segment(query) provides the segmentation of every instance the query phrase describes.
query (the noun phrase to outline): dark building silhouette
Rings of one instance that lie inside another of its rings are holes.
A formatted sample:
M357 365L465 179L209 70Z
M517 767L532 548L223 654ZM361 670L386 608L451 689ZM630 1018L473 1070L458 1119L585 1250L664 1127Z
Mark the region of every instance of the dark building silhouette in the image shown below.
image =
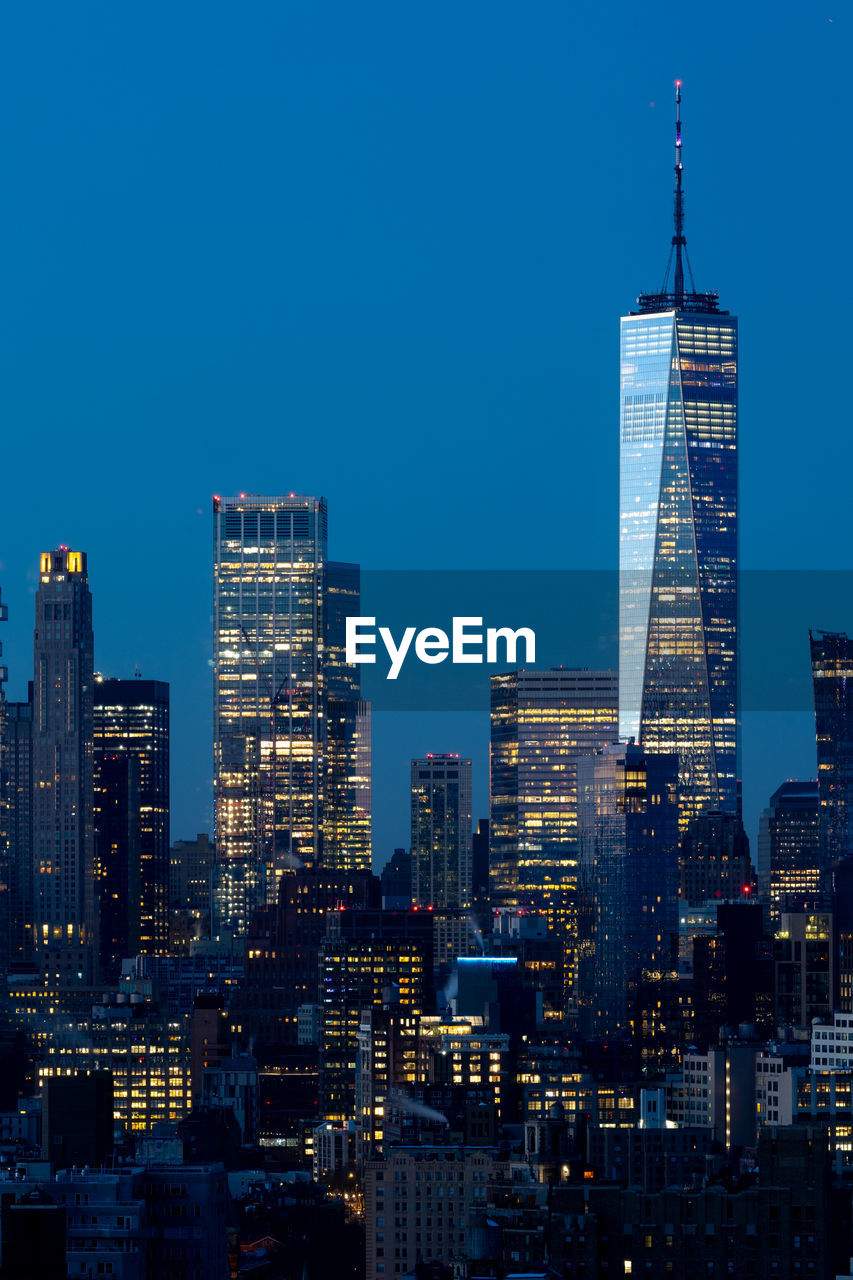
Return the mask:
M485 927L490 905L489 886L489 858L490 854L489 819L479 819L472 837L472 898L474 911L481 928Z
M97 675L94 688L94 748L96 867L99 904L101 965L105 974L116 975L121 959L139 954L160 955L168 951L169 845L169 684L156 680L107 678Z
M391 858L382 870L381 881L382 904L385 909L406 910L412 905L411 881L412 877L412 861L410 852L403 848L396 848Z
M698 1047L708 1048L718 1045L721 1029L735 1034L741 1026L754 1028L757 1034L769 1037L774 1032L774 983L773 942L768 932L764 905L754 902L720 904L717 910L717 931L715 935L694 938L693 987L693 1041Z
M754 894L757 889L755 873L750 859L749 842L739 814L710 811L690 819L682 837L679 864L680 877L679 900L694 906L714 900L731 900Z
M66 1207L57 1204L44 1189L34 1188L17 1199L14 1190L0 1192L0 1232L2 1236L2 1267L0 1273L5 1280L66 1280Z
M46 1078L43 1094L42 1142L44 1159L50 1160L55 1170L78 1166L103 1167L114 1148L113 1081L110 1071L94 1071L65 1076L56 1075Z
M20 963L30 958L32 946L33 894L32 845L33 784L32 760L33 692L30 681L27 702L5 702L4 754L7 858L6 877L8 900L6 919L8 942L4 964Z
M818 776L821 819L821 843L823 866L853 851L853 829L851 825L851 801L853 794L853 646L845 633L809 631L814 695Z

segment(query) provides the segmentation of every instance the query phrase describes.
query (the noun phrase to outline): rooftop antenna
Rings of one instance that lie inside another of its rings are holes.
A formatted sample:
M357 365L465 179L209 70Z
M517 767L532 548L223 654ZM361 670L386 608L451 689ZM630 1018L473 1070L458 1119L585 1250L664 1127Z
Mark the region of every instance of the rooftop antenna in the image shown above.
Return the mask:
M674 234L672 242L675 252L674 292L676 309L682 309L684 300L684 285L683 252L686 246L686 240L684 234L684 212L682 182L683 171L682 152L681 99L681 81L676 79L676 119L675 168L676 179L674 213Z

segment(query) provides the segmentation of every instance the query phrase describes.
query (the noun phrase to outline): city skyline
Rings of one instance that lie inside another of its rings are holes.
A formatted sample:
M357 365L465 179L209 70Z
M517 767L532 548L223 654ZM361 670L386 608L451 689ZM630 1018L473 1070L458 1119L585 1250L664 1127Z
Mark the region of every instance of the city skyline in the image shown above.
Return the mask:
M206 775L210 597L208 511L212 493L248 489L324 493L332 514L331 554L382 567L468 563L520 567L525 561L491 496L505 489L500 456L476 441L529 436L565 441L571 463L561 483L521 450L513 482L543 497L542 563L615 565L616 450L613 389L617 317L655 272L670 216L671 84L680 72L689 104L690 224L696 275L738 302L750 353L741 395L748 408L742 448L742 558L745 566L844 564L842 479L799 453L796 483L824 487L819 521L787 520L775 500L795 483L792 448L816 386L800 372L756 414L776 360L771 318L784 299L795 315L803 369L825 357L805 319L815 288L802 256L816 210L790 184L791 167L843 184L822 122L840 90L840 29L823 21L805 24L795 49L783 30L743 17L737 47L703 31L685 14L676 40L662 20L622 38L589 17L584 37L607 45L610 92L601 103L599 71L522 35L511 98L500 58L510 43L504 14L493 25L481 104L465 100L463 65L444 51L447 86L431 88L438 119L421 117L428 59L440 44L440 22L404 64L416 87L401 90L401 68L368 59L365 34L300 32L307 59L324 57L321 84L332 96L314 125L318 142L337 126L335 83L362 87L372 67L379 95L391 95L403 114L398 124L356 104L352 125L358 146L379 128L380 155L395 154L403 121L416 131L402 191L391 199L392 227L411 225L411 236L371 228L363 202L345 225L341 248L320 271L320 245L329 246L329 219L306 238L305 209L293 214L308 268L281 251L272 259L269 291L226 274L220 300L193 253L173 278L149 267L162 238L174 233L185 247L186 228L140 218L120 191L109 205L115 224L64 222L44 267L34 270L34 230L13 221L16 256L7 287L17 333L8 347L7 416L18 425L7 462L25 466L24 441L92 439L95 457L120 462L123 484L108 487L78 449L65 449L68 467L44 475L44 504L26 509L26 540L17 497L0 510L0 579L11 619L4 629L10 699L25 698L33 557L59 540L86 547L92 560L99 667L112 676L131 676L134 667L173 686L174 759L185 785L174 789L175 838L209 828L213 810ZM50 160L79 161L71 187L85 211L97 158L109 154L132 190L173 170L173 154L158 118L142 124L120 94L115 119L140 145L118 158L114 133L97 124L89 151L62 122L52 142L40 117L22 123L21 150L10 157L10 179L34 196L50 187ZM429 725L375 715L376 796L386 794L393 813L375 832L379 861L407 836L406 773L390 761L447 749L474 757L474 812L486 813L487 710ZM421 537L438 476L430 459L398 486L393 455L352 448L348 438L395 434L408 421L411 439L425 435L454 450L458 465L440 492L462 511L464 532ZM783 778L815 771L808 713L781 753L772 730L743 726L747 817L753 839L759 813ZM115 251L119 234L143 236L145 273L125 265L128 303L103 296L127 320L127 340L107 333L97 287L111 261L95 244L94 231ZM762 136L760 192L753 183L755 150L738 126L739 104L717 91L719 75L737 76L748 64L755 96L772 104L777 127ZM79 51L92 85L73 84L80 115L91 125L101 90L113 83L107 53L121 23ZM108 542L101 532L154 501L173 511L169 533ZM154 625L140 579L193 623L179 632ZM472 212L454 224L460 202L441 181L430 183L438 223L415 200L429 176L460 179ZM64 388L61 405L28 364L27 350L42 350ZM69 346L63 298L82 290L86 320ZM488 200L507 164L530 197ZM292 136L278 102L254 147ZM796 58L802 61L802 93L793 101L776 76ZM823 385L818 392L831 447L843 418ZM838 297L826 284L824 343L832 360ZM607 181L644 198L601 203L593 194ZM305 148L296 149L294 167L335 185L335 170L318 175ZM461 49L471 49L479 24L467 14L456 27ZM183 97L171 62L163 68L165 103ZM263 464L252 457L239 425L253 419ZM199 339L185 351L176 329L193 314ZM202 222L204 235L223 239L223 207ZM576 161L563 171L547 161L571 140ZM324 352L337 377L321 385L313 352ZM25 155L44 166L33 189L22 180ZM210 51L221 47L224 35L214 16L205 36ZM809 619L813 626L853 630L842 616ZM164 326L159 346L144 335L156 310ZM564 16L548 12L558 44L569 33ZM570 295L585 299L583 324L564 307ZM738 189L738 219L725 218L727 190ZM232 201L226 206L232 232L248 214ZM303 423L304 433L289 431L279 464L279 426ZM759 246L744 230L766 210ZM481 186L482 196L464 179L463 150ZM824 204L824 219L843 203L843 185ZM538 244L524 235L536 200ZM202 148L197 173L211 173L215 157ZM322 475L313 441L326 428ZM141 66L130 57L129 82L140 88ZM255 192L261 167L239 171ZM443 140L440 155L427 139L436 124ZM638 69L637 40L654 56ZM18 15L16 32L27 48L27 21ZM265 221L257 244L271 244L272 225ZM386 181L377 166L368 175L382 192ZM478 427L468 443L459 429L468 420ZM200 69L201 95L216 92ZM74 274L95 252L93 272ZM258 30L251 26L236 39L252 42ZM490 270L500 242L501 275ZM178 18L177 47L189 32ZM310 306L309 283L323 302ZM163 52L144 46L158 66ZM267 60L257 84L273 75ZM56 67L57 92L68 73Z

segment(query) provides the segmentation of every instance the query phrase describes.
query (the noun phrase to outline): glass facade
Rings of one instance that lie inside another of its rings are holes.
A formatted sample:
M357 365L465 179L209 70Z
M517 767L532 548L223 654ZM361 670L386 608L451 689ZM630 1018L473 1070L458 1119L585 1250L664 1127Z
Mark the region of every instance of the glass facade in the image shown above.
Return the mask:
M697 309L648 310L621 319L619 725L620 738L633 738L648 751L678 754L681 824L707 808L734 812L738 806L739 745L738 638L737 320L716 310L716 299L687 294Z
M578 761L578 812L580 841L581 915L581 955L578 981L581 1031L596 1038L630 1035L632 1005L643 970L670 970L678 932L678 853L677 756L645 752L635 745L613 744L593 756Z
M533 909L555 888L577 887L577 761L617 738L617 677L615 672L556 668L544 671L516 671L491 678L490 877L492 896L497 905Z
M243 495L214 499L214 791L219 923L244 928L253 897L276 901L279 880L285 868L315 862L319 855L322 817L324 580L327 536L326 500L296 495L274 497ZM234 906L229 905L229 869L234 864Z
M429 755L411 762L411 816L412 902L420 907L460 911L470 908L472 900L472 767L470 759L462 759L457 755Z
M169 834L169 684L155 680L105 678L99 675L95 678L94 707L96 867L100 905L100 937L102 965L115 967L123 957L139 954L165 954L168 949Z

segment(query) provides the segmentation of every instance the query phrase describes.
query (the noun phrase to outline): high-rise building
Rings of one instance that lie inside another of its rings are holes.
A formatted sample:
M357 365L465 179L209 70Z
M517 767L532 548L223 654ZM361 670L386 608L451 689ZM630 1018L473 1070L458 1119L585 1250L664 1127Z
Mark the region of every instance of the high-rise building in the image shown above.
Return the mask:
M327 536L326 500L293 494L289 496L242 496L214 498L214 670L215 836L219 877L218 903L221 923L245 932L252 907L262 900L276 902L279 880L285 868L319 861L324 773L324 590ZM234 895L228 893L233 868Z
M433 912L414 909L404 912L365 909L329 911L327 918L327 934L322 944L320 960L320 1045L321 1051L320 1096L322 1117L338 1122L355 1119L355 1068L360 1020L364 1010L374 1006L393 1005L415 1017L434 1010L433 962Z
M360 614L360 565L343 562L327 562L324 592L325 637L323 658L325 699L325 785L323 805L322 862L327 870L370 870L372 861L372 727L371 704L360 698L360 665L345 663L346 617Z
M614 740L617 732L618 682L616 672L555 668L541 671L514 671L491 678L490 820L490 888L493 905L520 908L540 908L555 889L577 889L577 760Z
M717 293L699 293L685 288L686 242L684 235L680 101L680 86L677 93L674 277L669 289L669 267L661 292L640 296L637 311L621 319L619 718L619 737L635 739L647 752L676 753L679 759L680 813L682 825L704 809L738 810L739 764L738 629L738 358L736 317L720 310Z
M96 861L100 918L101 964L114 972L123 958L140 954L165 954L168 948L169 839L169 684L157 680L105 678L97 675L94 692L95 803Z
M8 966L11 950L12 905L11 898L11 846L9 836L9 794L7 722L7 706L4 687L7 676L7 668L0 664L0 972L4 972ZM7 607L0 602L0 621L6 621L8 617ZM0 658L4 651L0 642Z
M472 799L471 759L461 759L458 754L432 754L411 761L411 819L412 901L420 907L432 906L436 909L463 910L471 906Z
M424 758L411 760L411 825L412 901L418 908L428 908L434 912L434 959L437 970L449 968L458 956L471 953L477 949L470 913L472 905L472 779L470 759L460 759L459 754L429 754Z
M777 920L786 898L813 898L821 889L820 822L820 803L818 782L810 781L786 781L771 796L768 807L762 812L759 823L758 850L758 883L761 894L770 899L772 915Z
M597 1038L628 1037L632 1003L643 969L670 969L677 928L678 850L677 761L674 756L645 752L634 744L612 744L578 762L578 809L581 863L581 895L588 900L588 936L581 939L582 954L579 981L582 1030Z
M845 633L809 632L814 693L822 856L824 865L853 852L853 690L853 643Z
M491 710L489 876L492 905L545 913L549 927L563 940L564 1007L572 1001L577 954L578 832L577 801L577 760L598 750L617 737L618 679L614 671L554 668L540 671L519 670L495 676L491 679Z
M42 966L58 973L62 981L90 981L97 953L97 908L96 904L93 812L93 701L94 693L92 599L89 588L86 553L61 547L41 555L39 584L35 602L33 729L33 942Z
M27 702L6 702L6 836L8 844L7 876L9 903L8 921L9 929L8 962L20 962L30 958L32 944L33 895L32 849L33 777L32 763L33 691L31 681Z
M322 865L330 871L370 871L372 863L372 728L371 703L348 697L327 699L325 722L325 757L326 769L324 803Z

